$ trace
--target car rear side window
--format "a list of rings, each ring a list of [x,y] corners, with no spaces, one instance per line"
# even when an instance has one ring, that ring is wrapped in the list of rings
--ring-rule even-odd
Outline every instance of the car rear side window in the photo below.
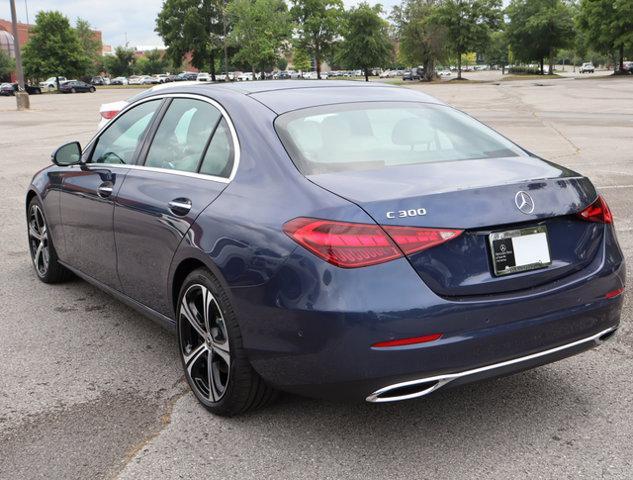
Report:
[[[226,119],[222,119],[216,129],[206,152],[200,169],[200,173],[227,178],[229,177],[233,167],[234,149],[232,138]]]
[[[202,157],[211,135],[221,118],[221,114],[219,110],[207,102],[200,100],[185,98],[176,98],[171,103],[157,130],[147,155],[145,166],[191,172],[197,172],[199,168]]]
[[[447,106],[412,102],[373,102],[332,105],[299,110],[282,115],[275,120],[275,128],[297,168],[305,175],[345,171],[377,169],[402,165],[424,164],[430,162],[525,156],[525,152],[508,140],[470,117]]]
[[[141,104],[129,110],[113,121],[98,139],[91,157],[91,163],[112,163],[129,164],[133,161],[135,152],[156,111],[160,105],[162,100],[153,100]]]

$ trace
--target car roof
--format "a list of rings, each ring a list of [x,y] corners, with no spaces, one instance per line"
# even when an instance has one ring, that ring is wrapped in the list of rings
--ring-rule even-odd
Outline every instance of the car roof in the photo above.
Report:
[[[437,99],[420,91],[376,82],[321,80],[265,80],[261,81],[237,82],[220,84],[214,83],[203,83],[195,85],[179,86],[177,83],[171,87],[159,90],[161,95],[172,92],[187,93],[195,93],[208,96],[221,102],[223,96],[231,96],[242,95],[257,101],[276,113],[281,114],[289,111],[318,106],[332,104],[377,101],[387,102],[391,101],[416,102],[439,104],[444,103]]]

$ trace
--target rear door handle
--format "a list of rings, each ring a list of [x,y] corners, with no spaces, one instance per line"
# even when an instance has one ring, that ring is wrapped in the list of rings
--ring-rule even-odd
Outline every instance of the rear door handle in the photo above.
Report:
[[[98,195],[103,198],[106,198],[110,196],[113,192],[113,183],[108,181],[103,183],[97,188]]]
[[[177,198],[167,203],[171,212],[178,216],[184,216],[188,214],[192,206],[191,200],[186,198]]]

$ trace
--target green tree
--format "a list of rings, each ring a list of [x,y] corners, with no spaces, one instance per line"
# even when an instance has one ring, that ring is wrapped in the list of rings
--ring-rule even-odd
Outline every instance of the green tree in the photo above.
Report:
[[[403,4],[393,8],[391,18],[394,23],[396,31],[396,39],[400,42],[399,56],[398,60],[403,64],[414,65],[423,65],[425,80],[432,80],[435,76],[435,68],[436,64],[446,58],[446,28],[434,21],[436,10],[439,3],[435,0],[404,0]]]
[[[276,66],[280,71],[286,70],[286,69],[288,65],[288,61],[286,57],[285,56],[281,56],[277,59]]]
[[[487,64],[491,66],[496,65],[502,67],[502,74],[505,74],[505,68],[509,63],[509,46],[506,34],[502,31],[496,31],[491,34],[490,39],[484,50],[484,57]]]
[[[105,68],[108,73],[114,77],[131,75],[134,71],[136,60],[134,50],[120,46],[117,46],[114,51],[114,55],[105,56]]]
[[[624,64],[625,48],[633,46],[633,2],[629,0],[581,0],[577,20],[579,28],[585,33],[588,43],[597,51],[607,54],[617,51],[617,68],[620,73],[624,73]]]
[[[191,64],[198,69],[205,69],[208,65],[211,76],[215,82],[216,58],[220,53],[226,40],[224,33],[224,10],[225,6],[223,0],[165,0],[156,21],[156,31],[162,38],[168,48],[167,52],[175,64],[180,64],[185,55],[191,54]]]
[[[501,20],[501,0],[443,0],[435,10],[433,20],[445,28],[447,35],[447,46],[452,54],[456,56],[458,67],[458,79],[461,79],[462,55],[484,48],[489,41],[491,32],[497,29]]]
[[[315,58],[317,76],[320,80],[321,63],[339,36],[344,13],[342,0],[291,0],[292,5],[291,14],[296,23],[296,33],[298,37],[298,46]]]
[[[382,8],[380,4],[370,7],[367,3],[363,2],[356,7],[347,12],[346,27],[344,33],[344,39],[338,52],[340,61],[354,68],[361,67],[364,72],[365,80],[368,81],[369,72],[372,67],[383,66],[389,62],[392,51],[392,45],[389,38],[387,22],[381,18]]]
[[[292,63],[294,69],[300,71],[309,71],[311,68],[311,59],[309,54],[304,50],[300,48],[295,48],[293,52]]]
[[[163,73],[167,70],[168,66],[168,62],[163,53],[157,49],[154,49],[144,53],[146,54],[142,58],[146,59],[146,66],[147,74],[154,74]]]
[[[90,68],[90,58],[83,50],[76,31],[71,28],[68,18],[58,11],[40,11],[36,17],[36,24],[31,30],[31,35],[23,51],[23,59],[24,69],[27,77],[39,79],[51,76],[81,77],[87,74]]]
[[[79,18],[76,21],[75,30],[82,50],[89,60],[89,70],[87,73],[91,75],[99,73],[100,62],[102,46],[101,41],[95,36],[95,32],[93,31],[89,22],[83,19]]]
[[[553,66],[557,49],[569,46],[574,37],[574,24],[572,11],[569,4],[563,0],[512,0],[506,11],[510,21],[507,29],[510,45],[514,56],[520,61],[529,63],[534,60],[539,60],[541,68],[541,74],[544,74],[544,59],[549,57],[549,73],[553,75]]]
[[[0,80],[8,79],[9,75],[15,70],[15,62],[4,50],[0,50]]]
[[[257,68],[263,71],[274,66],[281,57],[285,41],[291,36],[291,25],[290,18],[286,4],[283,0],[234,0],[228,9],[229,18],[233,27],[230,35],[231,43],[240,47],[233,57],[236,62],[242,62],[249,65],[254,75]]]

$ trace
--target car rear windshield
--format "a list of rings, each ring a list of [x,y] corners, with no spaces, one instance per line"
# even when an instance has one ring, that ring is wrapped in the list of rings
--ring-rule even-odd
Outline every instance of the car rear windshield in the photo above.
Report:
[[[346,171],[378,169],[392,166],[422,164],[431,162],[526,156],[525,152],[511,142],[467,115],[447,106],[423,103],[401,102],[374,102],[331,105],[298,110],[281,115],[275,120],[275,127],[283,143],[296,166],[305,175]]]

